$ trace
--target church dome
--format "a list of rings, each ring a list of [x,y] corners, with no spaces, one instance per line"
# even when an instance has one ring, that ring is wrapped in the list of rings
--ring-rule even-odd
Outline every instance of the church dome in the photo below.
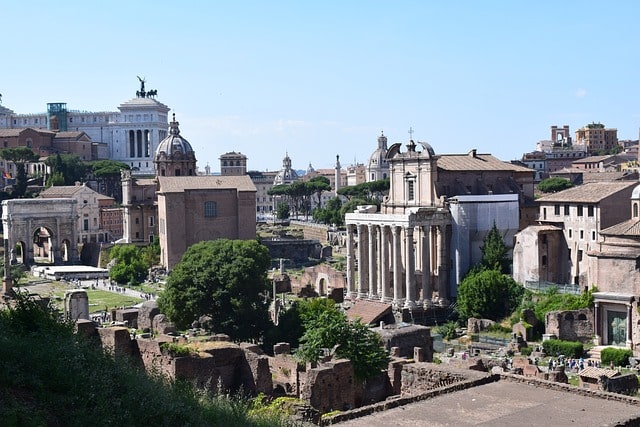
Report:
[[[194,151],[190,143],[180,135],[179,126],[178,128],[179,123],[175,119],[175,114],[173,114],[173,121],[170,123],[169,134],[166,138],[159,143],[156,153],[156,158],[163,154],[167,156],[177,156],[186,157],[192,155]]]
[[[632,200],[639,200],[640,198],[640,184],[633,189],[631,197]]]
[[[287,153],[283,161],[283,165],[281,170],[277,174],[274,180],[274,185],[290,184],[298,180],[299,177],[296,171],[292,169],[292,163],[290,158]]]

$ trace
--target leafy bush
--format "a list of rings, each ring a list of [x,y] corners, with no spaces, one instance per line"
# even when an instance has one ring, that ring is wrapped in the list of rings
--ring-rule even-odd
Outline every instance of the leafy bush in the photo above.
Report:
[[[458,287],[457,310],[462,319],[466,319],[470,317],[483,318],[498,320],[511,313],[520,303],[524,292],[524,288],[507,275],[495,270],[473,270],[467,274]]]
[[[454,322],[447,322],[434,328],[435,333],[440,334],[444,339],[448,340],[455,339],[457,336],[456,330],[458,325]]]
[[[161,349],[167,352],[174,357],[185,357],[195,355],[198,353],[186,345],[170,342],[164,342],[159,344]]]
[[[583,356],[584,352],[583,344],[579,342],[558,340],[552,340],[547,340],[542,343],[544,351],[548,355],[557,357],[558,356],[563,355],[569,358],[579,358]]]
[[[629,357],[632,357],[633,355],[632,351],[628,349],[615,348],[611,347],[607,347],[600,352],[601,361],[603,366],[611,365],[613,363],[614,366],[626,366],[629,362]]]
[[[572,187],[573,185],[568,179],[557,177],[552,177],[554,178],[549,178],[542,181],[538,184],[538,190],[542,192],[549,193],[554,193]]]
[[[500,334],[507,334],[511,335],[512,333],[512,329],[510,328],[505,327],[498,323],[494,323],[494,324],[488,326],[486,330],[488,332]]]
[[[528,356],[527,357],[531,355],[533,351],[533,347],[531,347],[527,346],[520,349],[520,351],[521,355],[526,356]]]

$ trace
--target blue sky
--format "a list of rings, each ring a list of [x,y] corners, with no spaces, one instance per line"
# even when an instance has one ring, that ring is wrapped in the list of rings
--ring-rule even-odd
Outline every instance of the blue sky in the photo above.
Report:
[[[415,140],[430,142],[437,154],[465,153],[474,148],[506,160],[520,158],[523,152],[533,151],[538,140],[550,138],[550,125],[570,125],[571,131],[595,121],[618,129],[619,139],[637,139],[640,125],[640,98],[637,20],[640,15],[640,2],[628,1],[382,1],[119,1],[94,2],[69,0],[64,2],[7,2],[0,9],[2,35],[0,86],[2,104],[18,113],[45,112],[47,102],[66,102],[71,110],[114,111],[119,104],[134,97],[139,85],[136,75],[145,76],[147,89],[158,89],[158,99],[175,111],[183,136],[193,144],[201,170],[207,164],[219,172],[219,155],[233,150],[247,155],[249,170],[278,170],[287,151],[296,169],[333,167],[338,154],[343,165],[367,161],[382,129],[391,142],[408,142],[410,126]]]

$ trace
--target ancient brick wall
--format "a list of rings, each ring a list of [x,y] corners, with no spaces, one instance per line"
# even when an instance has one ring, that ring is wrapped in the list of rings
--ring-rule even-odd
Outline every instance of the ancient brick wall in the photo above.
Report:
[[[116,356],[130,356],[134,353],[129,330],[124,327],[110,327],[108,328],[99,328],[97,329],[102,347]]]
[[[342,289],[346,288],[346,272],[340,271],[326,264],[320,264],[315,266],[305,268],[303,275],[299,279],[293,278],[292,287],[297,288],[301,288],[309,284],[320,295],[327,295],[334,289]]]
[[[347,410],[355,407],[353,367],[350,361],[343,359],[339,359],[331,362],[327,362],[318,367],[309,369],[300,375],[300,399],[307,400],[312,407],[323,413],[329,412],[335,410]]]
[[[294,358],[294,357],[287,353],[288,354],[276,354],[275,356],[268,359],[269,367],[273,376],[273,382],[275,386],[280,385],[288,395],[289,394],[298,395],[300,391],[299,389],[298,370],[298,363]]]
[[[593,309],[585,309],[566,311],[553,311],[546,314],[545,319],[545,330],[547,334],[552,334],[562,340],[577,341],[586,342],[591,340],[594,335],[594,316]]]
[[[459,371],[446,369],[440,365],[436,365],[428,363],[415,363],[404,365],[401,376],[401,395],[406,395],[419,394],[432,389],[447,386],[465,380],[466,376]]]

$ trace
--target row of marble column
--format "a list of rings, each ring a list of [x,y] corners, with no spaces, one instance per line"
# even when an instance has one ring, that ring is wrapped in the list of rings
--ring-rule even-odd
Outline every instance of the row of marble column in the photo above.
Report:
[[[431,305],[434,288],[434,280],[437,280],[439,300],[443,304],[447,299],[448,279],[446,265],[447,253],[446,236],[446,227],[442,225],[403,226],[372,223],[368,224],[347,225],[347,298],[379,300],[383,302],[392,302],[394,306],[411,308],[420,305]],[[416,282],[416,270],[421,270],[420,296]],[[356,259],[358,275],[356,281],[355,266]],[[357,235],[357,247],[354,246]]]

